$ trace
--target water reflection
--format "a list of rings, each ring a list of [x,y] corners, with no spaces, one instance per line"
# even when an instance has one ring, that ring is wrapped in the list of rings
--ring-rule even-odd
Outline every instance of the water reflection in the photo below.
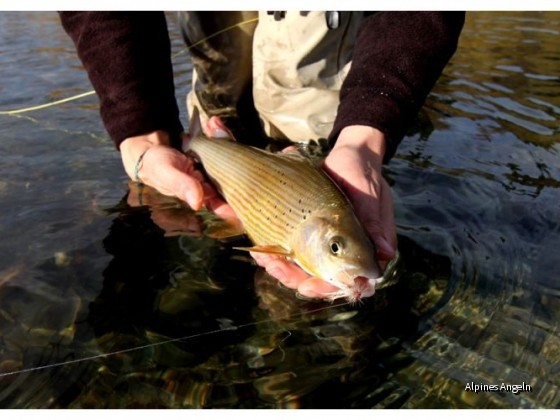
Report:
[[[103,271],[103,289],[87,303],[79,296],[69,299],[46,291],[22,287],[19,280],[23,273],[15,273],[5,284],[0,295],[3,319],[9,321],[2,328],[4,343],[14,343],[10,357],[4,360],[2,370],[6,372],[81,359],[82,361],[1,378],[3,385],[2,405],[16,407],[40,406],[113,407],[288,407],[321,405],[336,408],[373,404],[388,392],[387,385],[362,403],[359,395],[370,394],[386,381],[393,369],[409,364],[412,360],[402,350],[402,340],[415,333],[420,318],[440,304],[449,280],[449,260],[428,253],[403,237],[403,285],[391,287],[359,306],[299,300],[256,267],[241,252],[232,254],[228,246],[204,236],[167,236],[152,220],[153,208],[141,207],[131,208],[123,203],[115,207],[116,215],[103,245],[112,258]],[[54,258],[31,270],[41,275],[34,284],[46,286],[61,279],[75,280],[82,271],[96,272],[81,265],[92,260],[95,250],[88,247],[58,259]],[[50,385],[44,393],[21,393],[22,376],[31,388],[47,381]],[[28,307],[35,301],[43,311],[30,313]],[[87,359],[96,354],[110,354],[106,357]],[[193,212],[183,208],[184,215],[192,218]],[[22,341],[27,345],[24,351],[16,345]]]

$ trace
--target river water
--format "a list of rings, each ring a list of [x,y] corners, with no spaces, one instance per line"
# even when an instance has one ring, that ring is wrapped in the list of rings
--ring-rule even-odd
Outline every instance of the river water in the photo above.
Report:
[[[394,275],[397,282],[357,306],[298,300],[255,267],[242,251],[200,234],[199,221],[210,219],[149,191],[128,186],[118,155],[100,123],[96,98],[91,96],[35,111],[0,117],[0,408],[121,408],[144,407],[273,408],[294,407],[317,408],[560,408],[560,12],[470,12],[457,51],[385,173],[394,191],[401,258]],[[56,13],[4,12],[0,14],[0,112],[60,100],[92,89]],[[169,15],[178,99],[185,96],[190,84],[189,62],[176,27],[173,14]],[[476,386],[524,385],[521,391],[473,391]]]

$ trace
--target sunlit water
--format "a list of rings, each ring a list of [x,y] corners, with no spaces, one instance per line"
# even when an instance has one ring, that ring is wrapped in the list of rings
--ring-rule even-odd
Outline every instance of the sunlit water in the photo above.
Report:
[[[243,252],[199,234],[201,217],[147,190],[129,189],[119,158],[99,119],[95,96],[50,108],[13,116],[0,115],[0,376],[0,407],[305,407],[309,408],[560,407],[560,166],[558,162],[560,147],[560,13],[468,13],[459,49],[431,94],[418,121],[385,171],[395,195],[401,261],[396,274],[398,282],[357,306],[302,301],[257,270]],[[18,109],[71,96],[92,89],[54,13],[0,13],[0,111]],[[178,98],[186,96],[190,80],[188,59],[170,13]],[[531,392],[471,392],[465,387],[469,384],[527,384]]]

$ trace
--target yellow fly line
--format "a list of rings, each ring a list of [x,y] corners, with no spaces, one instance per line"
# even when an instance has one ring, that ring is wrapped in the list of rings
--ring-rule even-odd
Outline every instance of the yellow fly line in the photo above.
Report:
[[[0,115],[14,115],[28,112],[51,107],[54,106],[96,94],[94,90],[91,90],[80,94],[48,103],[14,110],[0,111]],[[250,23],[258,21],[258,17],[249,19],[230,26],[220,30],[202,39],[173,55],[172,54],[172,59],[187,51],[216,36],[240,26]]]
[[[46,108],[64,103],[85,97],[90,96],[96,92],[92,90],[87,92],[83,93],[70,97],[55,101],[50,103],[39,105],[29,107],[25,108],[7,111],[0,111],[0,115],[13,115],[27,112],[41,109]]]

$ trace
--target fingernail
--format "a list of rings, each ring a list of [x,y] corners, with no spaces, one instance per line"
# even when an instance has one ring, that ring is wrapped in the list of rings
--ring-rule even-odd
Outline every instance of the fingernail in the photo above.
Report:
[[[316,295],[316,294],[311,287],[301,286],[300,286],[297,291],[299,294],[303,296],[308,298],[317,296]]]
[[[186,201],[193,210],[199,210],[201,206],[200,199],[196,191],[191,190],[186,192]]]
[[[212,132],[212,136],[215,138],[228,138],[231,136],[225,130],[215,127]]]

